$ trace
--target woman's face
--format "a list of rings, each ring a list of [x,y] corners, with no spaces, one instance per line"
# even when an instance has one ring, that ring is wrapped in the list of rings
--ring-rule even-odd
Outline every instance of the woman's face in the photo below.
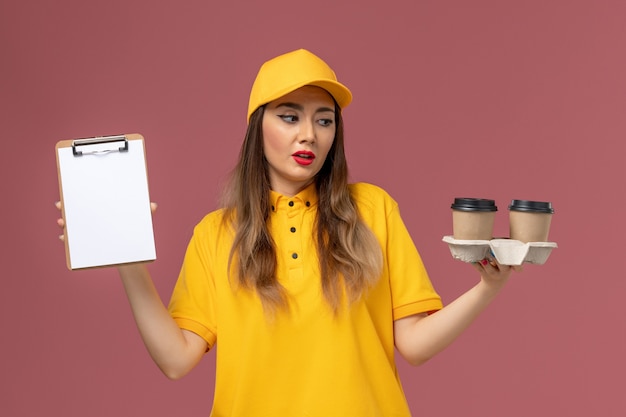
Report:
[[[262,128],[264,141],[263,146],[265,157],[268,163],[271,189],[282,194],[291,196],[296,194],[310,184],[322,167],[334,140],[336,128],[335,119],[335,104],[329,93],[322,88],[311,86],[305,86],[267,104],[264,112]]]

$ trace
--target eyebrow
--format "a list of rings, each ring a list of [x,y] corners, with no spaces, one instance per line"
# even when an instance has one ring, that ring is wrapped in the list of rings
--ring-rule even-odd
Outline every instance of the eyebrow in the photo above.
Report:
[[[299,111],[303,111],[304,107],[300,104],[291,102],[282,102],[284,103],[279,103],[274,107],[277,108],[282,107],[286,107],[294,109]],[[335,112],[334,108],[326,107],[321,107],[316,110],[316,113],[323,112],[330,112],[334,113]]]

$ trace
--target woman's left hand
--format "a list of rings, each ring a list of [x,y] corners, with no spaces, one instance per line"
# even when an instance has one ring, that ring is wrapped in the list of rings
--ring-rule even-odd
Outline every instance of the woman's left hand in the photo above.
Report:
[[[498,289],[502,287],[509,279],[512,271],[521,272],[522,270],[522,266],[517,266],[503,265],[499,264],[493,255],[489,255],[481,261],[472,264],[475,269],[480,273],[482,281],[491,288]]]

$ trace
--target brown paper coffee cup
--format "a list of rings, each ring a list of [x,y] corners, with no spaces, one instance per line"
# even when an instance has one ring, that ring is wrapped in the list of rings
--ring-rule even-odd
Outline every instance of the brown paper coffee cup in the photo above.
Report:
[[[454,203],[451,205],[453,218],[453,238],[459,240],[492,240],[495,218],[497,207],[494,200],[470,198],[455,198]]]
[[[532,242],[547,242],[552,218],[554,211],[550,202],[544,202],[524,200],[512,200],[509,210],[509,216],[510,238],[521,241],[525,243]]]

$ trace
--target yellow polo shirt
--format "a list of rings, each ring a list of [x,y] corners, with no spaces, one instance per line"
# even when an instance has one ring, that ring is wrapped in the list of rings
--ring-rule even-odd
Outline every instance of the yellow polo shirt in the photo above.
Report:
[[[215,391],[212,416],[281,417],[410,416],[394,361],[393,321],[413,314],[436,311],[442,307],[441,299],[433,288],[417,251],[401,218],[397,204],[384,190],[370,184],[358,183],[350,186],[363,220],[377,236],[383,252],[384,266],[378,283],[361,299],[342,309],[335,317],[322,295],[318,259],[313,238],[313,228],[317,206],[317,194],[313,185],[291,198],[272,192],[269,227],[276,244],[278,262],[277,277],[290,296],[290,311],[279,314],[269,321],[255,292],[233,286],[227,275],[227,265],[233,234],[221,226],[222,210],[210,213],[196,226],[168,309],[180,327],[196,333],[206,340],[210,347],[217,346]]]

